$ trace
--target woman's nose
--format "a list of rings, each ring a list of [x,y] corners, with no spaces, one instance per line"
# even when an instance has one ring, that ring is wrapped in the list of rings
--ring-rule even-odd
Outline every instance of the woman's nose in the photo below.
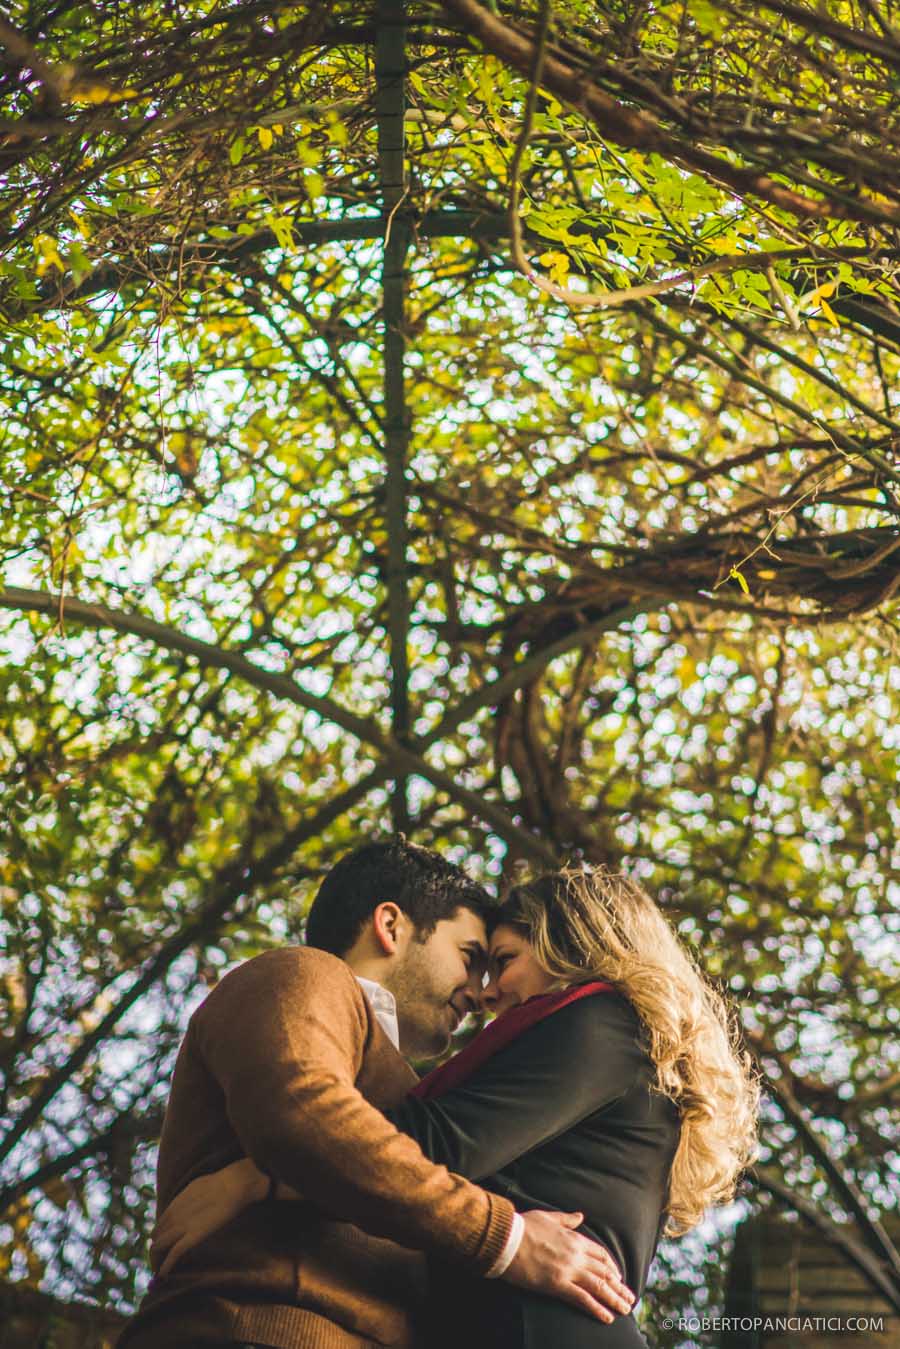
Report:
[[[497,988],[496,981],[492,979],[482,988],[480,995],[480,1006],[482,1011],[489,1012],[494,1011],[497,1005],[499,996]]]

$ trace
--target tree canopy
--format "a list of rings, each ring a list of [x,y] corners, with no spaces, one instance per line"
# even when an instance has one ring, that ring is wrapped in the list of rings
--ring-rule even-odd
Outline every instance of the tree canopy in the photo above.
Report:
[[[318,877],[357,838],[401,829],[501,886],[521,867],[578,859],[620,867],[645,881],[739,1007],[768,1084],[761,1163],[743,1202],[798,1211],[828,1231],[886,1297],[900,1268],[878,1216],[896,1208],[898,770],[900,238],[900,28],[880,1],[704,0],[316,4],[249,0],[28,0],[0,19],[0,350],[2,499],[2,1033],[0,1274],[129,1306],[142,1287],[154,1144],[177,1042],[195,1002],[230,963],[298,935]],[[698,1299],[674,1256],[658,1298]]]

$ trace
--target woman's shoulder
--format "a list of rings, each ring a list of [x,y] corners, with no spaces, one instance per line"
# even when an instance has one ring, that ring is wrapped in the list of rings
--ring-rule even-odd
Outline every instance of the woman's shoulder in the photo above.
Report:
[[[572,1013],[571,1020],[578,1018],[587,1022],[613,1023],[636,1028],[641,1024],[638,1015],[629,999],[616,986],[610,986],[574,1000],[559,1010],[564,1013]]]
[[[607,1056],[615,1048],[628,1059],[636,1061],[646,1056],[646,1034],[642,1021],[630,1000],[617,989],[581,998],[561,1008],[556,1015],[564,1019],[559,1022],[559,1031],[588,1052],[593,1048],[601,1048]]]
[[[642,1023],[631,1002],[617,988],[580,997],[559,1007],[530,1030],[534,1032],[543,1029],[545,1038],[556,1040],[576,1051],[587,1050],[593,1041],[598,1041],[606,1050],[614,1043],[641,1053],[643,1044]]]

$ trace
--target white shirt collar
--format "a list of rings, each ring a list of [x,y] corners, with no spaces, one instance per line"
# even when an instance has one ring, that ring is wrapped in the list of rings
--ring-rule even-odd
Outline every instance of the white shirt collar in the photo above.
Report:
[[[399,1029],[396,1002],[393,994],[383,986],[372,980],[356,975],[359,984],[368,1000],[377,1021],[395,1048],[399,1050]]]

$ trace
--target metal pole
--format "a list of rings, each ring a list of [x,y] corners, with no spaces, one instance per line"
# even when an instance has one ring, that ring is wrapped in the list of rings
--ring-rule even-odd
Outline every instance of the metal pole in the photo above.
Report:
[[[404,0],[378,0],[375,54],[376,104],[384,244],[382,268],[384,391],[385,513],[387,530],[386,580],[393,736],[403,745],[410,737],[408,642],[409,618],[407,487],[407,463],[410,426],[405,387],[405,330],[406,260],[411,234],[402,208],[406,189],[404,120],[406,59]],[[396,832],[407,832],[409,827],[408,778],[396,778],[391,811]]]

